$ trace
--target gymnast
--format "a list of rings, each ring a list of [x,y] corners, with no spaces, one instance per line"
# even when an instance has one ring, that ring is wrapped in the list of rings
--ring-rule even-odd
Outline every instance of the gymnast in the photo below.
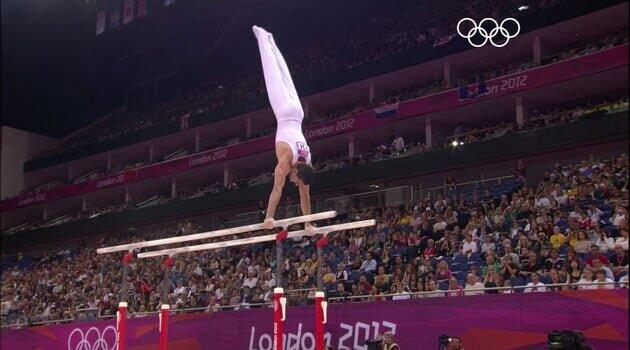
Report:
[[[301,210],[303,215],[311,214],[310,185],[315,173],[311,163],[311,155],[310,150],[302,131],[302,122],[304,114],[300,101],[286,63],[275,42],[272,34],[260,27],[254,25],[252,29],[258,42],[266,88],[270,104],[277,120],[275,147],[277,162],[274,173],[274,179],[273,188],[270,194],[263,227],[267,229],[274,229],[274,216],[284,188],[287,176],[299,188]],[[305,229],[310,230],[314,227],[309,223],[305,223]]]

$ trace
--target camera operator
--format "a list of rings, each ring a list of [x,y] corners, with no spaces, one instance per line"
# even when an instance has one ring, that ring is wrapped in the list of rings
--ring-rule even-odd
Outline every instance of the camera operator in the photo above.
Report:
[[[439,339],[439,349],[442,350],[463,350],[462,343],[461,339],[458,337],[452,337],[448,335],[442,335]]]
[[[399,345],[394,342],[393,335],[391,332],[385,332],[383,335],[383,349],[386,350],[400,350],[400,349]]]
[[[366,344],[368,350],[400,350],[399,345],[394,342],[393,338],[393,334],[391,332],[387,332],[382,335],[377,335],[374,339],[368,340],[364,343]]]

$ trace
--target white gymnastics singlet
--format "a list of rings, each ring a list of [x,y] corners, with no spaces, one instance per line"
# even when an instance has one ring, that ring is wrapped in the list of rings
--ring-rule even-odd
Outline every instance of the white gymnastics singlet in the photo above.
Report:
[[[285,142],[291,149],[293,154],[292,165],[296,164],[299,161],[305,162],[311,165],[311,155],[310,150],[301,129],[301,121],[287,120],[281,121],[278,117],[277,120],[276,142]]]

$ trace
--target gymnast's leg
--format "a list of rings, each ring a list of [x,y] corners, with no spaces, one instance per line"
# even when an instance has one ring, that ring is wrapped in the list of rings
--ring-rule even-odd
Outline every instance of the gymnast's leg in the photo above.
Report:
[[[282,55],[276,45],[272,35],[260,27],[254,26],[252,29],[257,38],[261,59],[267,92],[271,106],[277,119],[280,120],[287,118],[294,119],[302,119],[303,115],[303,111],[289,71],[285,61]]]

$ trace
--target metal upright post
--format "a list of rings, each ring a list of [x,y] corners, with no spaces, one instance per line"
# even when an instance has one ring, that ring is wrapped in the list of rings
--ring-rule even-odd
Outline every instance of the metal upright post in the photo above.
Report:
[[[286,239],[288,235],[288,232],[286,228],[282,228],[284,229],[276,235],[276,287],[282,287],[282,279],[283,267],[284,263],[283,262],[283,243]]]
[[[171,270],[174,263],[173,257],[169,256],[163,263],[164,272],[163,279],[161,287],[161,304],[169,304],[168,295],[170,291],[170,286]]]
[[[120,296],[120,300],[127,303],[128,299],[129,285],[127,280],[129,275],[130,269],[130,265],[133,259],[133,253],[130,249],[130,251],[126,253],[123,257],[122,262],[123,266],[122,275],[121,287]]]
[[[316,245],[317,247],[317,288],[320,292],[323,288],[323,268],[324,262],[323,251],[324,247],[328,244],[328,239],[325,234],[324,237],[318,240]]]
[[[129,300],[128,299],[128,290],[129,288],[127,279],[129,274],[129,268],[128,264],[123,266],[122,276],[121,291],[120,296],[120,300],[125,301]]]

